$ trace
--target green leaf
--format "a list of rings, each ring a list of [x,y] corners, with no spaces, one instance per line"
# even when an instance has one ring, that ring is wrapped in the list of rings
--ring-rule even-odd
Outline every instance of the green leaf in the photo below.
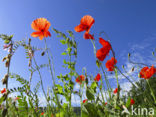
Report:
[[[9,44],[11,42],[9,40],[5,40],[4,42],[5,44]]]
[[[129,107],[131,102],[131,98],[129,97],[126,103],[126,107]]]
[[[61,53],[61,55],[68,55],[66,54],[68,53],[65,52]]]
[[[95,105],[92,103],[86,103],[84,106],[89,114],[89,117],[98,117],[97,109]]]
[[[65,40],[60,40],[60,43],[64,44],[62,45],[66,44],[66,41]]]
[[[95,91],[97,87],[97,83],[95,82],[94,82],[91,84],[91,88]]]
[[[56,91],[58,94],[62,94],[63,92],[63,87],[62,86],[57,84],[56,86],[55,84],[56,90]]]
[[[86,93],[86,97],[87,95],[88,100],[94,100],[94,93],[93,89],[87,88]]]
[[[0,105],[1,105],[5,98],[3,95],[1,98],[0,96]]]
[[[69,30],[66,32],[68,32],[70,37],[74,38],[73,32]]]

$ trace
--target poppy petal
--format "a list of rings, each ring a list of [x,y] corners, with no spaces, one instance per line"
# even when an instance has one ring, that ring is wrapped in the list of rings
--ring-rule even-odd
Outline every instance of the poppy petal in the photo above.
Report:
[[[94,23],[95,21],[92,16],[88,15],[85,16],[81,19],[80,23],[89,27],[90,29],[91,27]]]
[[[94,40],[94,36],[88,33],[85,33],[83,37],[85,38],[83,39],[90,39]]]
[[[83,25],[79,24],[81,25],[76,26],[75,29],[76,32],[81,32],[85,30]]]
[[[41,34],[41,32],[34,32],[30,35],[33,37],[39,37]]]
[[[102,38],[99,38],[99,42],[103,47],[107,47],[111,48],[111,44],[107,41]]]

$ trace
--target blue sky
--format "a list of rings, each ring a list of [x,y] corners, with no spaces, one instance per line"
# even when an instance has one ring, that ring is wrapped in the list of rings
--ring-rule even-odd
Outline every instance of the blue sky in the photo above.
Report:
[[[118,66],[121,66],[123,64],[127,65],[127,53],[131,52],[135,53],[135,59],[140,61],[141,58],[144,58],[143,61],[151,59],[151,52],[155,49],[156,41],[156,1],[154,0],[145,1],[139,0],[133,0],[129,1],[121,0],[63,0],[20,0],[7,0],[3,1],[0,1],[0,34],[14,34],[14,40],[20,40],[31,37],[30,35],[33,31],[31,28],[31,22],[37,18],[44,17],[48,19],[51,23],[51,28],[53,27],[63,32],[70,30],[74,31],[74,27],[79,24],[80,20],[83,16],[88,14],[95,18],[95,23],[91,29],[91,33],[95,33],[96,46],[98,50],[102,46],[98,43],[99,33],[104,30],[109,36],[111,40],[111,43],[115,51],[118,62]],[[93,51],[93,47],[90,41],[83,39],[83,33],[78,33],[74,32],[76,39],[78,43],[78,57],[77,70],[80,74],[83,67],[87,68],[88,73],[96,74],[99,71],[95,65],[95,59]],[[57,76],[61,71],[64,75],[65,71],[62,67],[62,60],[61,53],[65,48],[60,45],[59,40],[51,29],[50,30],[52,37],[47,39],[48,43],[48,47],[51,49],[54,59],[56,74]],[[19,48],[12,61],[11,72],[17,73],[21,75],[27,79],[29,78],[28,68],[26,66],[28,63],[27,59],[25,59],[24,49]],[[40,47],[44,47],[44,42],[36,38],[32,38],[32,43],[36,46]],[[42,73],[45,77],[44,83],[45,87],[51,84],[49,74],[44,72],[43,69]],[[6,71],[4,64],[0,61],[0,77],[3,77]],[[8,53],[2,50],[3,43],[0,40],[0,60]],[[38,60],[39,64],[47,62],[47,58],[41,56]],[[38,76],[34,77],[33,84],[35,84]],[[104,62],[105,65],[106,60],[111,58],[111,54]],[[11,81],[12,85],[16,85],[16,83]],[[3,87],[0,83],[0,88]]]

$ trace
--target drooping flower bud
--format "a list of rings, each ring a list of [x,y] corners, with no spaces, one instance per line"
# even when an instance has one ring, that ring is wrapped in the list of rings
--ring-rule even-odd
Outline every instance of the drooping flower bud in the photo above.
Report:
[[[44,50],[41,54],[41,56],[44,56],[45,55],[45,51]]]

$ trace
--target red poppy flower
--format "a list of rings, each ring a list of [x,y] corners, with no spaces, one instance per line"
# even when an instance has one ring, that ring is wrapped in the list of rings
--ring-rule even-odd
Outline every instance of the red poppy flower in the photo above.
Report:
[[[131,98],[130,105],[132,105],[136,102],[132,99]]]
[[[99,38],[99,44],[100,42],[103,47],[101,49],[97,50],[96,55],[97,58],[101,61],[103,61],[109,53],[109,52],[111,48],[111,44],[107,41],[103,40],[105,39]]]
[[[48,30],[51,25],[49,21],[47,19],[43,18],[39,18],[35,20],[34,20],[31,25],[32,29],[33,29],[37,32],[33,32],[31,35],[33,37],[39,37],[40,41],[41,40],[45,37],[51,36],[50,32]]]
[[[81,81],[85,81],[85,76],[84,75],[80,75],[80,76],[76,78],[76,82],[80,84],[83,82]]]
[[[106,65],[106,68],[108,68],[108,71],[113,71],[114,70],[114,66],[117,62],[117,61],[113,56],[111,59],[107,61],[105,65]]]
[[[84,103],[88,100],[86,99],[82,101],[84,102],[82,103]]]
[[[105,105],[107,105],[107,102],[105,102]]]
[[[152,77],[156,72],[156,67],[155,69],[153,65],[152,64],[151,68],[147,67],[147,66],[141,69],[140,73],[140,77],[146,79],[148,79]]]
[[[84,35],[84,39],[90,39],[94,40],[94,36],[88,33],[85,33]]]
[[[115,94],[118,92],[118,88],[117,87],[114,91],[114,95]]]
[[[44,115],[44,112],[42,112],[41,115]]]
[[[101,79],[101,75],[98,73],[94,80],[97,81],[99,81]]]
[[[6,93],[6,88],[2,88],[4,89],[2,90],[1,91],[2,95],[4,93]]]
[[[91,27],[94,23],[95,21],[92,16],[88,15],[87,15],[85,16],[81,19],[81,20],[79,25],[75,27],[75,31],[78,32],[87,31],[85,32],[89,33]]]

